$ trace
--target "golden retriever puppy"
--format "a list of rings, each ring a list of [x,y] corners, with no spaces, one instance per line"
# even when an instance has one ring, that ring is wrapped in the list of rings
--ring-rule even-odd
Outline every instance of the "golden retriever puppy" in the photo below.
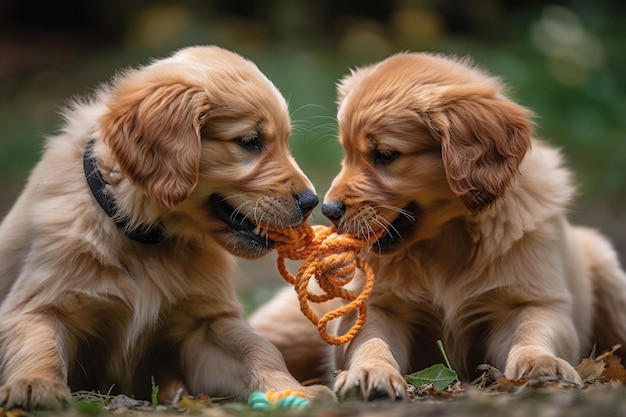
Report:
[[[0,227],[0,404],[6,409],[13,407],[57,406],[69,398],[71,389],[115,390],[149,399],[152,375],[166,400],[179,385],[191,393],[230,394],[244,400],[252,390],[300,389],[310,397],[332,393],[326,386],[302,387],[287,371],[279,351],[247,325],[232,284],[233,254],[254,259],[269,252],[273,246],[263,230],[268,225],[289,227],[303,222],[319,200],[288,150],[290,123],[286,102],[272,83],[249,60],[217,47],[190,47],[144,67],[123,72],[88,100],[76,102],[66,114],[62,132],[48,140],[43,157],[32,173],[26,187]]]
[[[442,361],[435,342],[441,339],[453,366],[465,381],[471,378],[478,364],[488,363],[504,371],[508,379],[551,376],[577,383],[582,381],[573,366],[597,344],[598,351],[626,341],[626,277],[610,244],[596,231],[571,226],[565,217],[574,192],[571,173],[564,167],[558,151],[534,137],[530,111],[509,100],[500,81],[464,60],[422,53],[402,53],[352,73],[340,82],[338,119],[340,140],[345,152],[342,168],[325,197],[322,211],[341,232],[362,235],[386,231],[365,256],[375,271],[375,287],[369,300],[367,324],[350,344],[333,349],[328,359],[327,378],[337,369],[334,389],[341,398],[354,391],[368,398],[379,396],[405,397],[404,375]],[[296,301],[292,292],[282,292],[250,318],[254,328],[269,337],[285,354],[289,368],[299,371],[302,365],[321,356],[322,344],[314,328],[292,308]],[[300,358],[291,344],[294,339],[306,345]],[[345,318],[337,326],[344,332],[355,319]]]

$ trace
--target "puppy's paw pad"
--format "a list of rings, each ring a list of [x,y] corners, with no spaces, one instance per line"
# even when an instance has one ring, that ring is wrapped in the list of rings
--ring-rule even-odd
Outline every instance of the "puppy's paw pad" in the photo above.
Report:
[[[574,367],[564,360],[550,355],[540,355],[529,358],[525,358],[514,366],[508,366],[505,375],[508,379],[535,378],[549,376],[571,382],[577,385],[582,385],[582,381],[579,375],[574,368]]]
[[[5,409],[20,408],[30,410],[37,408],[59,410],[67,403],[71,396],[69,388],[65,383],[50,379],[42,378],[19,378],[11,381],[0,387],[0,403]]]
[[[303,392],[306,397],[311,400],[315,402],[336,402],[337,398],[331,389],[323,385],[310,385],[305,387],[300,388],[299,391]]]
[[[387,398],[394,400],[404,399],[406,395],[407,384],[403,377],[395,368],[389,366],[353,367],[349,370],[341,372],[337,374],[334,389],[340,399],[345,400],[357,398],[360,399],[373,400]]]

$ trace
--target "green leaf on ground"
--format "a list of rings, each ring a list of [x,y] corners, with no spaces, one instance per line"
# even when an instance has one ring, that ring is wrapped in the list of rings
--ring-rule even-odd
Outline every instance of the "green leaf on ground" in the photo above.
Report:
[[[78,412],[82,414],[93,415],[93,416],[98,415],[104,411],[104,407],[101,401],[95,401],[87,399],[79,399],[77,400],[73,400],[71,404]]]
[[[436,343],[447,365],[437,364],[430,367],[406,376],[405,378],[408,382],[416,387],[420,388],[427,385],[432,384],[435,389],[442,391],[458,380],[458,375],[452,368],[442,343],[440,339]]]
[[[442,364],[437,364],[430,367],[406,376],[406,380],[413,385],[417,387],[422,387],[429,384],[433,384],[434,387],[439,390],[444,390],[458,379],[456,372]]]

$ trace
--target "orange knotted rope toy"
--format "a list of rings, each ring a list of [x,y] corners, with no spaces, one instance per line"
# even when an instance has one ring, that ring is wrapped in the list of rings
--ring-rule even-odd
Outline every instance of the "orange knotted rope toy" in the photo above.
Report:
[[[354,338],[364,324],[366,317],[365,302],[371,293],[374,281],[372,268],[358,257],[361,250],[367,247],[375,240],[379,238],[382,232],[367,239],[359,239],[351,235],[336,233],[335,229],[327,226],[313,226],[305,223],[296,227],[268,231],[269,238],[276,242],[274,248],[278,251],[277,267],[283,279],[295,287],[302,311],[311,322],[316,325],[321,336],[328,344],[340,345],[348,342]],[[352,312],[358,309],[358,317],[353,326],[343,335],[335,336],[328,333],[327,326],[329,321]],[[327,313],[320,318],[309,308],[309,301],[320,303],[338,297],[349,302],[345,305]],[[355,274],[355,268],[361,269],[366,276],[362,291],[358,294],[342,287],[352,281]],[[285,258],[293,260],[303,260],[295,277],[285,267]],[[313,275],[324,293],[320,295],[308,292],[308,284]]]

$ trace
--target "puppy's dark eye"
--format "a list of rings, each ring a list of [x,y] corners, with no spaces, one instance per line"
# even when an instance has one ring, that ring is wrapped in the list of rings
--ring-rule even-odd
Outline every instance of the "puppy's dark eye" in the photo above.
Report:
[[[381,165],[388,164],[395,160],[399,156],[399,152],[393,150],[387,149],[376,149],[373,155],[374,163]]]
[[[260,151],[262,147],[262,143],[260,138],[258,134],[250,134],[237,138],[237,142],[244,148],[251,151]]]

